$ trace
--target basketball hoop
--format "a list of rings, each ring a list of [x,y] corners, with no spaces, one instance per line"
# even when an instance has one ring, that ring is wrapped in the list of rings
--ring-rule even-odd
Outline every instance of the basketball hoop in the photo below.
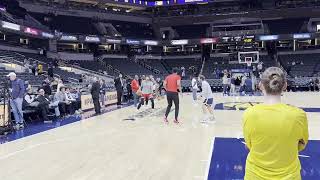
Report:
[[[238,60],[241,65],[241,63],[243,64],[247,64],[247,66],[252,66],[252,63],[258,63],[259,61],[259,52],[257,51],[253,51],[249,52],[238,52]]]
[[[252,57],[245,57],[245,62],[249,68],[250,67],[251,67],[253,60],[252,62]]]

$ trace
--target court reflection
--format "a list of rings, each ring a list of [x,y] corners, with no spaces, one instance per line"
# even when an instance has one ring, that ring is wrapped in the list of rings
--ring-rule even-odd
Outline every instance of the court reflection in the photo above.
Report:
[[[243,143],[243,139],[231,138],[215,138],[214,147],[211,160],[209,171],[208,180],[239,180],[243,179],[245,171],[245,165],[246,159],[248,152],[245,148]],[[303,180],[313,180],[320,179],[320,145],[320,141],[310,140],[308,144],[306,149],[300,153],[299,157],[302,165],[301,174]]]

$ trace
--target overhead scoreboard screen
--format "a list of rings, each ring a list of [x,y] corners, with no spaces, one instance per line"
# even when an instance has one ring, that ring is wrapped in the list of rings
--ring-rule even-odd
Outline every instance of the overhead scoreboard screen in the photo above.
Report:
[[[165,6],[176,5],[193,4],[204,4],[209,2],[209,0],[157,0],[159,1],[149,2],[148,1],[148,5],[151,6]]]
[[[209,0],[157,0],[153,1],[149,0],[113,0],[116,2],[127,3],[135,5],[153,6],[165,6],[176,5],[193,4],[205,4],[209,2]]]
[[[246,43],[253,43],[254,41],[255,36],[244,36],[243,38],[243,42]]]
[[[174,4],[195,4],[202,3],[206,3],[209,1],[207,0],[174,0],[177,2]]]

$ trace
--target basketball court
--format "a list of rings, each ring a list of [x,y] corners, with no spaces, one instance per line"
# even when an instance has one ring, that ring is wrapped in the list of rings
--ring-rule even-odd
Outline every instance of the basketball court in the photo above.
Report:
[[[166,105],[166,100],[157,101],[155,111],[144,107],[138,114],[136,109],[131,106],[108,112],[102,115],[80,120],[69,124],[24,137],[23,132],[17,132],[13,141],[6,142],[0,145],[0,169],[1,179],[8,180],[97,180],[122,180],[126,179],[135,180],[202,180],[243,179],[245,160],[247,152],[244,147],[241,123],[242,110],[249,106],[262,101],[262,96],[225,97],[220,94],[214,94],[216,123],[201,124],[201,108],[200,100],[198,106],[193,105],[191,95],[184,95],[180,100],[180,114],[181,124],[177,125],[172,122],[174,113],[172,112],[169,117],[169,125],[163,124],[163,118]],[[283,99],[285,103],[304,108],[307,112],[309,124],[310,142],[307,148],[300,156],[303,165],[302,176],[306,179],[320,179],[319,167],[320,147],[319,137],[320,117],[320,107],[318,101],[319,94],[311,92],[302,93],[284,93]]]

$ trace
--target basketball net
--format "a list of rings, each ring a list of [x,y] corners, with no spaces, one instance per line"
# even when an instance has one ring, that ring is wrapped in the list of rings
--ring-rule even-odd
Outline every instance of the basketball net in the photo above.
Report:
[[[250,61],[246,62],[248,67],[251,67],[252,63],[253,62]]]

